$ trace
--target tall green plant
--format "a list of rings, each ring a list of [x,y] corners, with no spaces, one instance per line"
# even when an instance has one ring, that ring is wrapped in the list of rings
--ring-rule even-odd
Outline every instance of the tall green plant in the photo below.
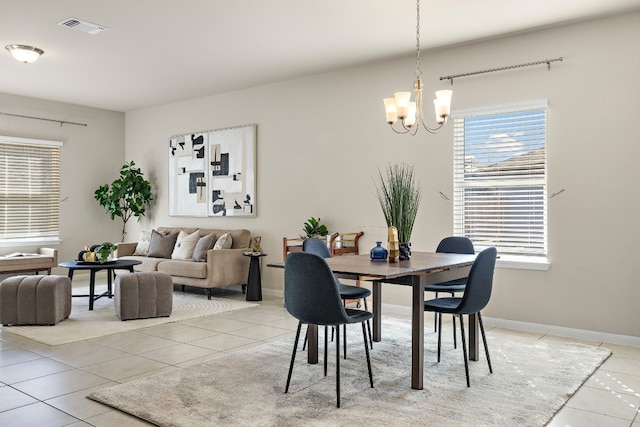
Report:
[[[421,199],[422,193],[420,186],[416,179],[413,166],[402,163],[393,165],[389,164],[386,169],[385,174],[378,168],[378,180],[376,184],[377,196],[385,218],[388,227],[394,225],[397,229],[400,242],[409,242]]]
[[[123,221],[122,234],[122,242],[126,233],[126,223],[134,215],[139,222],[142,216],[144,216],[153,198],[149,181],[145,180],[140,168],[135,168],[135,163],[132,161],[123,165],[120,171],[120,177],[116,180],[112,182],[111,186],[107,184],[102,185],[95,191],[94,196],[99,203],[107,212],[112,220],[119,216]]]

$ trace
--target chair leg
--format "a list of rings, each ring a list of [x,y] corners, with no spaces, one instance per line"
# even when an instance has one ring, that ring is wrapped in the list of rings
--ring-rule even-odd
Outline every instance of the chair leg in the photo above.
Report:
[[[486,355],[490,373],[493,373],[487,343],[485,332],[480,312],[478,312],[478,320],[480,328]]]
[[[371,328],[370,324],[370,320],[367,320],[367,326],[370,348],[373,349],[373,344]],[[365,311],[369,311],[366,298],[363,298],[364,302]]]
[[[461,335],[463,352],[465,368],[466,379],[467,387],[470,387],[469,373],[468,364],[467,350],[466,343],[464,327],[463,315],[461,313],[460,318],[460,323]]]
[[[334,328],[336,335],[336,384],[337,406],[339,409],[340,405],[340,330],[339,325]]]
[[[369,376],[371,388],[373,388],[374,387],[373,382],[371,365],[369,349],[369,346],[367,342],[367,337],[365,329],[365,326],[364,321],[362,324],[363,338],[366,355]]]
[[[300,334],[302,324],[303,323],[299,321],[296,333],[296,335],[293,348],[291,360],[286,384],[285,393],[288,393],[290,382],[292,376],[292,372],[293,368]]]
[[[443,314],[435,312],[438,314],[438,329],[437,327],[438,332],[438,336],[437,355],[437,360],[438,364],[440,362],[441,352],[441,339],[442,319],[442,315]]]
[[[328,356],[328,327],[329,326],[325,325],[324,342],[324,376],[327,376]]]
[[[343,327],[344,335],[343,333],[344,351],[344,359],[348,358],[347,357],[347,335],[346,324],[344,324]],[[339,327],[338,325],[337,327]]]
[[[455,315],[452,315],[453,331],[453,335],[454,349],[458,348],[457,347],[456,336],[456,319]]]
[[[453,335],[454,349],[458,348],[457,347],[456,334],[456,320],[455,315],[452,315],[453,331]],[[455,293],[454,292],[450,292],[451,296],[454,297],[455,297]]]
[[[305,333],[305,334],[302,350],[304,351],[306,348],[307,343],[308,339],[308,329]]]
[[[441,314],[437,312],[434,312],[434,332],[437,332],[437,326],[438,316]],[[435,298],[438,298],[438,292],[435,292]]]

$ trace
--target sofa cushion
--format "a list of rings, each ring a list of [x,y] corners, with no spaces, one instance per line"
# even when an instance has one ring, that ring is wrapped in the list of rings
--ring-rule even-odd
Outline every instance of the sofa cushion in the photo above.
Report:
[[[172,276],[178,276],[202,279],[207,278],[207,263],[178,260],[162,260],[157,266],[157,270],[171,275]]]
[[[145,256],[148,254],[151,241],[151,232],[145,231],[141,231],[135,250],[133,255],[138,256]]]
[[[194,249],[199,239],[199,232],[197,229],[194,233],[189,234],[184,231],[180,231],[178,236],[173,250],[171,255],[171,259],[184,260],[191,260],[192,258]]]
[[[166,235],[159,232],[155,230],[152,231],[150,246],[147,255],[148,257],[163,258],[170,258],[174,248],[179,233],[173,233]]]
[[[251,234],[249,230],[245,229],[212,229],[200,228],[200,235],[204,236],[213,232],[216,236],[220,236],[225,233],[229,233],[232,238],[232,249],[241,249],[249,248],[251,243]],[[190,234],[197,230],[197,228],[181,227],[157,227],[156,230],[162,233],[178,233],[182,230]]]
[[[148,272],[157,270],[157,265],[161,262],[167,260],[163,258],[154,258],[143,256],[124,256],[119,258],[123,260],[136,260],[142,263],[134,266],[134,271],[139,272]]]
[[[212,248],[215,241],[216,234],[212,233],[202,237],[199,239],[193,252],[192,259],[195,262],[206,262],[207,258],[207,251]]]
[[[231,233],[225,233],[217,240],[213,248],[214,250],[225,249],[230,249],[232,246],[232,238],[230,234]]]

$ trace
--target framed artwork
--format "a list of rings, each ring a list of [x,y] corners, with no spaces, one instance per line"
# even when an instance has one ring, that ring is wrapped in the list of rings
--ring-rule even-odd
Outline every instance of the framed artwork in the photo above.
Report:
[[[247,125],[238,127],[172,136],[169,141],[169,216],[228,216],[255,217],[256,159],[256,125]]]

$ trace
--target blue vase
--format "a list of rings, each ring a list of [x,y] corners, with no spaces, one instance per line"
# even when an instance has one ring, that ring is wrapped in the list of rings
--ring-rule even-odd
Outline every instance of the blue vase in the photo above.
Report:
[[[386,261],[388,254],[388,250],[380,245],[383,242],[376,242],[376,246],[370,250],[370,257],[372,261]]]

